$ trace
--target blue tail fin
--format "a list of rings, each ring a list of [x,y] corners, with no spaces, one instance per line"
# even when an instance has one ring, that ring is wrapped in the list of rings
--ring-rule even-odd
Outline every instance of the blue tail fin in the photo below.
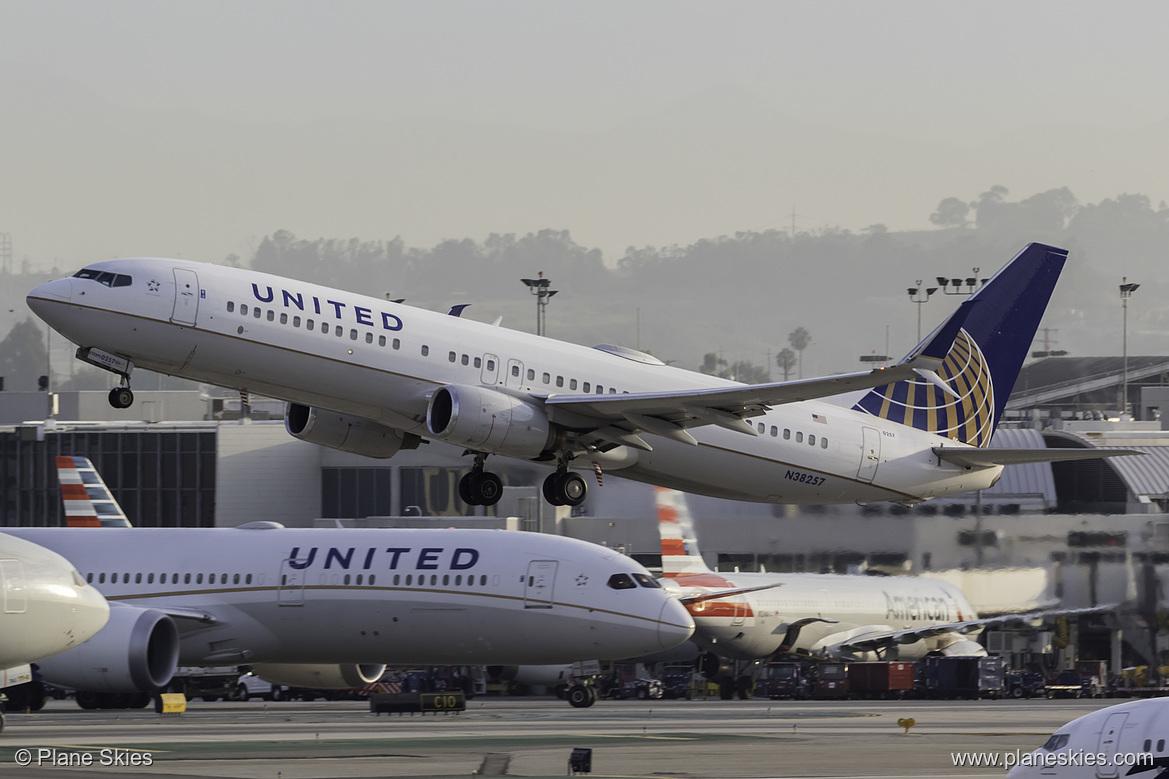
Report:
[[[899,382],[870,390],[853,408],[975,446],[987,447],[1028,352],[1066,258],[1068,251],[1041,244],[1029,244],[909,354],[923,353],[931,343],[951,341],[935,337],[943,331],[957,329],[957,335],[936,372],[957,396],[947,394],[925,378]]]

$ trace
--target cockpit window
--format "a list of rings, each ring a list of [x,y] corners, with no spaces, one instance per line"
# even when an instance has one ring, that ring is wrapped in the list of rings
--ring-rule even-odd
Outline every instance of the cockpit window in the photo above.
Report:
[[[1070,734],[1062,734],[1058,733],[1051,736],[1048,740],[1042,747],[1043,750],[1048,751],[1056,751],[1065,747],[1068,743],[1070,738]]]
[[[645,574],[635,573],[631,575],[637,583],[642,587],[647,588],[661,588],[661,586],[655,579]]]
[[[132,277],[124,274],[117,274],[109,272],[86,268],[81,270],[74,274],[74,278],[90,279],[109,287],[117,287],[130,286],[132,283]]]
[[[612,574],[607,583],[607,586],[615,590],[632,589],[638,587],[630,575],[623,573]]]

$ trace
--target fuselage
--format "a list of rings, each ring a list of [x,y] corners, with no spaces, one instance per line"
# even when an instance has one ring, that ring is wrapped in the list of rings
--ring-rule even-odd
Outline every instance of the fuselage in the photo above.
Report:
[[[184,665],[218,665],[248,663],[395,663],[548,663],[635,655],[674,646],[689,638],[694,624],[682,605],[660,588],[636,562],[611,550],[572,539],[532,533],[487,530],[265,529],[19,529],[12,534],[50,549],[67,559],[112,603],[160,610],[176,618],[181,638],[179,662]]]
[[[177,260],[125,259],[97,262],[85,269],[89,277],[60,279],[35,288],[28,296],[29,307],[71,341],[128,358],[138,367],[361,417],[410,433],[432,438],[425,422],[430,396],[443,385],[485,386],[538,404],[548,396],[692,391],[737,384],[706,375],[329,288],[247,270]],[[724,498],[779,503],[834,503],[890,500],[914,503],[940,495],[989,487],[1001,475],[1001,468],[967,469],[940,461],[930,450],[941,441],[936,434],[816,400],[781,405],[747,421],[759,432],[755,437],[711,424],[690,429],[698,448],[661,436],[652,436],[652,452],[623,447],[593,456],[600,466],[636,480]],[[551,419],[563,432],[573,429],[572,418],[557,419],[553,408]],[[589,461],[578,459],[573,467],[590,468]]]
[[[781,648],[792,653],[832,653],[835,644],[871,633],[888,633],[976,619],[977,615],[959,589],[941,580],[921,577],[875,577],[814,574],[720,573],[674,573],[665,580],[667,588],[685,594],[773,585],[768,589],[694,603],[688,607],[696,622],[695,643],[722,656],[740,659],[759,659],[769,657]],[[933,638],[900,645],[885,653],[888,659],[916,660],[961,638],[949,632]]]
[[[84,581],[70,561],[49,549],[7,533],[0,534],[0,668],[32,663],[62,652],[85,641],[106,625],[110,607],[99,592]]]

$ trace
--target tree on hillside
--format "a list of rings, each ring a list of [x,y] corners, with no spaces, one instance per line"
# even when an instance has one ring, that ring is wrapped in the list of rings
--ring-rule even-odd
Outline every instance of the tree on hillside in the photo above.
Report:
[[[0,344],[0,376],[4,377],[4,390],[36,391],[38,378],[47,372],[47,355],[44,334],[30,316],[14,326]]]
[[[963,227],[967,225],[970,211],[970,205],[955,197],[950,197],[941,201],[936,212],[929,217],[930,222],[941,227]]]
[[[788,381],[790,376],[791,370],[796,367],[797,361],[797,355],[792,349],[785,347],[777,353],[776,358],[777,367],[783,371],[783,380]]]
[[[797,354],[798,375],[802,380],[802,352],[809,344],[811,340],[810,333],[803,327],[797,327],[788,337],[788,341]]]

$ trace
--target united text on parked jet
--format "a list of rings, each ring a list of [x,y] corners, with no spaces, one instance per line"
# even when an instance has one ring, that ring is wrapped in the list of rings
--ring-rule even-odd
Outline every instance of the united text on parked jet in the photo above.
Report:
[[[53,551],[77,567],[79,587],[90,584],[110,601],[109,622],[89,640],[38,665],[48,682],[94,693],[150,692],[166,686],[177,666],[252,665],[265,679],[295,686],[349,687],[377,680],[385,664],[542,664],[625,657],[671,648],[690,637],[694,624],[682,605],[666,593],[640,564],[612,550],[574,539],[528,532],[472,529],[290,529],[270,522],[236,528],[133,528],[84,525],[65,528],[9,528],[7,534]],[[63,493],[76,509],[87,500],[69,484],[82,479],[62,478]],[[59,457],[62,472],[92,470],[85,458]],[[93,507],[76,515],[99,514]]]
[[[569,469],[612,470],[633,479],[725,498],[782,503],[896,501],[911,505],[935,496],[990,487],[1007,463],[1101,456],[1097,450],[986,450],[1066,258],[1065,250],[1031,243],[897,365],[871,372],[747,386],[667,366],[650,355],[611,345],[589,348],[249,270],[166,259],[120,259],[93,263],[72,276],[36,287],[27,297],[32,311],[80,347],[77,356],[123,376],[110,401],[121,408],[131,404],[130,376],[135,366],[289,401],[286,428],[299,439],[382,458],[431,438],[464,447],[476,457],[459,490],[465,503],[490,505],[500,498],[501,479],[484,466],[489,454],[547,462],[557,468],[544,483],[544,496],[554,504],[578,505],[588,490],[583,476]],[[814,400],[857,390],[870,390],[851,409]]]

